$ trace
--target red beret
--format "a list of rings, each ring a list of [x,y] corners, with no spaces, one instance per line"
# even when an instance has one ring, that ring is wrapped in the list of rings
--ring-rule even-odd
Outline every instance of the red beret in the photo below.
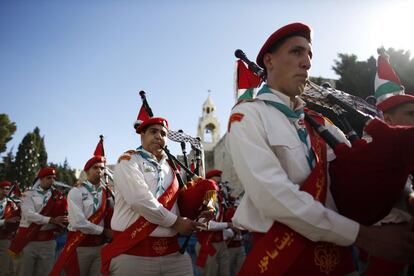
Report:
[[[12,184],[12,183],[8,181],[1,181],[0,183],[0,187],[5,187],[10,186],[11,188]]]
[[[210,179],[215,176],[221,177],[222,173],[222,171],[221,170],[213,169],[215,170],[210,170],[210,171],[206,173],[206,179]]]
[[[281,28],[274,32],[266,41],[262,47],[256,59],[256,63],[263,68],[265,68],[263,61],[264,56],[270,49],[274,44],[282,39],[286,38],[290,36],[296,35],[304,37],[311,43],[312,30],[308,25],[301,23],[292,23]]]
[[[97,155],[93,157],[87,161],[84,167],[84,170],[85,172],[89,170],[94,164],[99,163],[105,163],[106,161],[105,157],[103,156]]]
[[[45,167],[43,168],[39,171],[39,172],[37,176],[40,178],[41,178],[51,175],[56,175],[56,171],[55,168],[51,167]]]
[[[144,129],[148,126],[152,125],[157,124],[164,126],[167,130],[169,129],[167,120],[161,117],[153,117],[146,120],[140,124],[135,126],[136,130],[136,131],[139,135],[142,131]]]
[[[388,110],[398,106],[399,105],[410,102],[414,103],[414,96],[407,94],[402,94],[400,95],[395,95],[388,98],[383,101],[377,105],[377,108],[384,112],[385,112]]]

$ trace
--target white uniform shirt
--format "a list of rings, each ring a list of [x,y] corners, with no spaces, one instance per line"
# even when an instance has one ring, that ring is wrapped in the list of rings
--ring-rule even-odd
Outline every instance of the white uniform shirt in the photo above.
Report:
[[[8,201],[7,197],[4,197],[4,198],[0,200],[0,227],[4,226],[5,222],[4,216],[6,207],[8,202]]]
[[[264,233],[270,229],[274,221],[287,225],[300,234],[313,241],[325,241],[345,246],[352,244],[355,240],[359,230],[359,224],[337,213],[329,188],[327,194],[326,207],[314,200],[310,194],[299,190],[300,186],[310,174],[310,170],[301,141],[294,126],[282,112],[262,101],[255,101],[239,104],[232,110],[232,114],[237,113],[244,114],[242,120],[231,123],[230,132],[227,136],[226,146],[230,153],[237,174],[245,190],[244,195],[233,219],[235,225],[251,231]],[[257,97],[263,100],[274,100],[278,97],[288,106],[292,107],[289,97],[273,90],[273,94],[262,94]],[[327,122],[326,125],[339,140],[346,141],[345,135]],[[328,161],[334,159],[333,151],[328,147]]]
[[[114,173],[115,199],[114,213],[111,222],[112,229],[116,231],[123,231],[136,221],[141,215],[150,222],[159,225],[150,235],[157,237],[168,237],[176,235],[178,233],[170,227],[174,224],[179,214],[177,203],[175,203],[170,211],[163,207],[155,196],[158,179],[158,173],[156,168],[148,161],[138,154],[132,154],[130,160],[122,160],[116,165]],[[162,187],[166,190],[173,181],[173,172],[165,158],[158,162],[165,177],[162,183]]]
[[[49,230],[57,227],[53,224],[49,224],[50,217],[41,215],[40,213],[44,206],[46,206],[48,198],[50,198],[50,193],[46,192],[46,190],[44,194],[38,192],[34,186],[34,189],[26,191],[23,197],[22,196],[21,213],[22,215],[20,223],[20,227],[28,227],[31,223],[35,223],[41,225],[43,225],[40,230]],[[44,190],[40,186],[39,189]]]
[[[86,180],[86,184],[82,183],[79,187],[75,187],[70,190],[67,197],[68,203],[68,215],[69,225],[68,227],[69,231],[76,231],[78,230],[85,234],[89,234],[98,235],[102,233],[104,229],[104,219],[102,219],[98,225],[90,222],[88,219],[91,216],[99,209],[102,203],[102,193],[105,192],[97,193],[98,205],[95,211],[94,208],[94,197],[88,190],[84,185],[89,185],[95,192],[97,189],[93,184]]]

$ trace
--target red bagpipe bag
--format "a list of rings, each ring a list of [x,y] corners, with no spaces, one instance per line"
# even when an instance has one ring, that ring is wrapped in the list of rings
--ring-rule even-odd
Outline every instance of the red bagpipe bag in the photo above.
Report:
[[[68,238],[65,245],[54,266],[49,276],[57,276],[61,274],[61,270],[65,270],[66,275],[80,275],[79,266],[77,258],[76,248],[84,241],[87,236],[92,236],[84,234],[80,231],[76,231],[76,232],[68,234]],[[91,216],[87,219],[94,224],[99,224],[100,221],[108,216],[107,199],[107,193],[106,191],[102,193],[102,203],[99,209]],[[100,235],[92,235],[97,237],[96,238],[101,240],[103,237]],[[111,216],[113,214],[108,214]]]
[[[321,242],[313,242],[299,234],[287,226],[275,221],[269,231],[261,236],[254,244],[252,249],[246,259],[238,275],[244,276],[257,275],[338,275],[345,275],[353,271],[353,266],[351,252],[350,248],[344,247],[339,247],[331,243]],[[311,139],[312,148],[317,158],[316,165],[309,176],[301,186],[300,190],[308,193],[314,197],[314,199],[324,204],[326,199],[327,189],[327,174],[326,145],[323,139],[313,131],[306,121],[306,125]],[[312,112],[312,117],[323,124],[325,120]]]
[[[34,223],[30,223],[29,227],[19,227],[15,237],[13,239],[9,248],[9,252],[13,257],[17,257],[26,245],[31,241],[35,239],[40,230],[43,225],[39,225]],[[41,215],[49,217],[53,217],[62,216],[67,214],[67,201],[65,197],[58,190],[54,189],[51,196],[46,204],[40,212]]]
[[[370,225],[380,220],[388,214],[401,195],[409,175],[414,169],[414,127],[390,126],[378,119],[374,119],[366,126],[365,130],[372,138],[372,142],[367,142],[360,140],[350,148],[342,144],[335,148],[336,159],[330,163],[329,171],[331,179],[331,191],[339,212],[343,215],[365,225]]]
[[[221,216],[223,212],[221,206],[218,192],[219,188],[214,180],[198,178],[198,179],[188,182],[185,187],[181,189],[178,199],[178,205],[182,216],[195,220],[199,218],[200,212],[206,210],[213,210]],[[197,259],[197,264],[203,268],[208,255],[214,255],[216,251],[211,244],[214,232],[208,231],[202,231],[197,233],[198,240],[201,246],[199,255]]]
[[[7,200],[7,203],[4,212],[3,218],[0,219],[8,219],[14,217],[20,217],[21,215],[21,211],[20,207],[11,200]],[[17,223],[7,223],[2,227],[0,227],[0,239],[12,239],[15,234],[16,230],[18,229],[19,223],[20,222],[15,222]]]
[[[218,192],[218,187],[215,181],[208,179],[203,179],[199,178],[195,180],[188,182],[185,187],[180,190],[178,200],[178,204],[181,216],[189,218],[193,220],[197,219],[202,209],[209,209],[207,208],[215,209],[214,205],[217,200]]]

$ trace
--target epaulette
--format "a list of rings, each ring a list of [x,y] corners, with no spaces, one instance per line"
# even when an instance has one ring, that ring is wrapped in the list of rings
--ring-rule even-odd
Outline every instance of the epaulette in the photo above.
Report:
[[[119,163],[123,160],[127,160],[128,161],[130,160],[132,155],[136,154],[138,152],[135,150],[129,150],[127,151],[121,155],[118,159],[118,163]]]
[[[227,127],[227,132],[230,132],[231,124],[236,121],[241,122],[244,116],[244,114],[240,113],[234,113],[230,116]],[[243,103],[259,101],[258,100],[257,98],[253,98],[251,99],[243,99],[238,101],[232,108],[233,109],[237,106]]]

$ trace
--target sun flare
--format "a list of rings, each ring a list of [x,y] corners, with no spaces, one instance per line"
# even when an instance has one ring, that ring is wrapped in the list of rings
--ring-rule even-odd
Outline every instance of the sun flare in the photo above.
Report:
[[[397,49],[409,50],[413,56],[414,52],[414,25],[413,20],[414,2],[410,1],[393,1],[385,2],[379,1],[378,5],[371,15],[370,22],[370,37],[372,41],[378,44],[378,47],[383,46],[387,48],[391,47]]]

